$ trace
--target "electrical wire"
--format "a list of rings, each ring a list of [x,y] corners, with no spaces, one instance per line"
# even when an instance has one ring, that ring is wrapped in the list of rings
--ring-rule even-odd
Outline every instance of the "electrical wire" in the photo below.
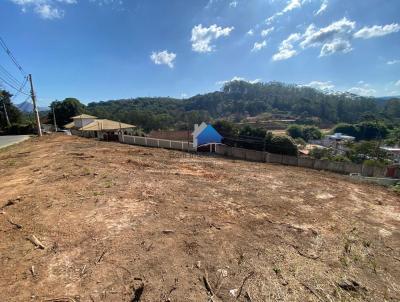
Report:
[[[19,80],[12,75],[8,70],[1,65],[0,66],[0,71],[2,71],[4,75],[5,75],[7,79],[17,86],[21,86],[22,84]]]
[[[22,91],[22,87],[18,88],[17,88],[12,84],[11,84],[6,80],[0,76],[0,80],[1,80],[10,87],[17,91],[17,93],[21,93],[28,96],[30,94],[26,94],[28,93]]]
[[[29,78],[25,77],[25,81],[24,82],[21,86],[19,91],[11,98],[14,100],[15,100],[18,95],[22,93],[22,91],[25,87],[28,81],[28,79]],[[28,95],[28,99],[30,96],[29,92],[24,91],[26,92],[23,94]]]
[[[0,36],[0,45],[5,51],[10,58],[19,70],[24,76],[26,76],[26,72],[24,70],[18,62],[15,57],[11,51],[7,46],[3,39]]]

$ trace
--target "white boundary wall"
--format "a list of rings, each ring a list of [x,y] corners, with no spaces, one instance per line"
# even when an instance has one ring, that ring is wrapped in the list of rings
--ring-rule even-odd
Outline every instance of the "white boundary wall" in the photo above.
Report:
[[[195,151],[197,150],[193,147],[193,143],[182,141],[177,141],[153,138],[137,136],[123,135],[119,134],[119,142],[126,144],[143,146],[169,149],[185,151]]]

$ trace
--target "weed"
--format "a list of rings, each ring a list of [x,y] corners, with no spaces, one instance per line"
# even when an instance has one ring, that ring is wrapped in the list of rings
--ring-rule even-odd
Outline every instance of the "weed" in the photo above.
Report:
[[[90,168],[85,167],[82,172],[82,175],[85,176],[92,174],[91,173],[89,169]]]
[[[114,184],[111,180],[107,180],[105,183],[105,188],[111,188]]]
[[[7,166],[8,165],[11,167],[13,167],[17,165],[17,161],[15,160],[10,160],[7,162]]]

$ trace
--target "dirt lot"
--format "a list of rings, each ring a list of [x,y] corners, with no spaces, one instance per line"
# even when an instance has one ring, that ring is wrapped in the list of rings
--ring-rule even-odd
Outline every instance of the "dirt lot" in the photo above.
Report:
[[[48,136],[41,139],[33,139],[0,151],[0,301],[8,301],[245,301],[400,301],[400,196],[378,186],[353,183],[343,176],[293,167],[255,163],[212,157],[189,156],[180,152],[138,147],[65,136]],[[43,245],[44,249],[35,246],[33,236]]]

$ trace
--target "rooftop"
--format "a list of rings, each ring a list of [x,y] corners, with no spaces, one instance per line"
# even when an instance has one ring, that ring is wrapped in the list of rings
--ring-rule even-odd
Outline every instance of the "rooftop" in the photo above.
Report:
[[[96,119],[96,120],[81,128],[78,130],[87,131],[92,131],[111,130],[116,130],[123,129],[136,128],[136,126],[115,121],[104,119]]]
[[[82,114],[74,117],[71,118],[74,119],[97,119],[97,117],[86,114]]]

